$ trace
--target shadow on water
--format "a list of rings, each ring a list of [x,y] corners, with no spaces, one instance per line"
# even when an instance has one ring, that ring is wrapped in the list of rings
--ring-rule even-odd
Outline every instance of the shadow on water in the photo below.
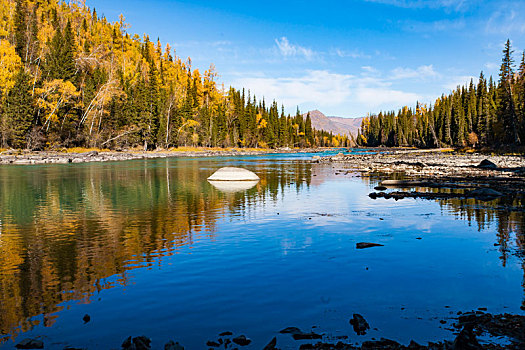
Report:
[[[273,160],[258,158],[238,160],[200,159],[135,161],[102,164],[64,165],[22,167],[10,166],[0,167],[0,332],[5,341],[38,325],[53,327],[68,300],[89,303],[95,293],[118,286],[127,286],[130,282],[129,271],[162,263],[163,259],[198,244],[202,239],[216,239],[218,223],[222,220],[241,220],[258,207],[275,203],[287,193],[304,191],[313,186],[319,186],[333,177],[332,169],[311,164],[302,160]],[[525,247],[525,214],[515,209],[524,207],[524,198],[502,198],[491,202],[480,202],[472,199],[443,200],[438,202],[445,215],[454,215],[483,230],[496,224],[497,236],[494,243],[500,253],[501,264],[506,265],[509,253],[520,257]],[[206,181],[207,177],[226,162],[230,165],[245,167],[257,173],[261,179],[255,186],[234,191],[217,189]],[[374,180],[363,178],[364,186],[373,186]]]

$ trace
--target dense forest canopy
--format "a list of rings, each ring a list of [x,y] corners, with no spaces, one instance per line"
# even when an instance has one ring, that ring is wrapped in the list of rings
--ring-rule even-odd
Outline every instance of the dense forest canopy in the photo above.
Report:
[[[521,62],[516,72],[510,40],[506,40],[498,83],[494,82],[491,76],[488,80],[481,71],[477,84],[472,81],[467,86],[459,86],[448,95],[443,95],[430,106],[418,103],[415,109],[405,107],[397,112],[392,111],[369,116],[363,120],[361,128],[356,140],[358,144],[369,146],[401,146],[434,147],[450,146],[461,147],[466,146],[495,148],[501,146],[512,147],[521,146],[525,141],[525,51],[521,56]]]
[[[59,2],[55,0],[0,0],[0,147],[26,148],[36,150],[78,146],[85,147],[121,148],[138,147],[148,149],[176,147],[181,145],[213,147],[273,147],[350,146],[349,138],[312,129],[310,118],[304,119],[299,112],[294,116],[286,115],[275,101],[269,104],[250,95],[249,91],[223,88],[216,83],[217,73],[212,65],[203,73],[192,67],[190,58],[182,60],[168,44],[162,45],[159,40],[153,41],[146,35],[130,34],[124,16],[112,24],[85,5],[84,1]]]

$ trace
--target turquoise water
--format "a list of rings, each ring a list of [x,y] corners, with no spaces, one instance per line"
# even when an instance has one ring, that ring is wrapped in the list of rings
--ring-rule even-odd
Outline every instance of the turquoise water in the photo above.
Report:
[[[119,348],[125,337],[143,335],[152,338],[154,348],[161,348],[170,338],[190,349],[201,349],[225,330],[245,335],[254,341],[247,348],[260,349],[276,335],[279,348],[294,349],[301,343],[277,332],[290,325],[322,334],[326,342],[347,335],[352,343],[384,336],[407,344],[412,339],[422,343],[455,337],[449,329],[457,313],[485,307],[492,313],[519,313],[524,299],[522,248],[524,213],[507,209],[513,200],[503,199],[492,202],[473,201],[371,200],[368,196],[379,179],[364,178],[341,165],[309,163],[312,154],[274,155],[259,156],[165,159],[103,163],[0,167],[0,314],[1,348],[9,348],[26,337],[41,337],[48,348],[62,349],[66,345],[87,348]],[[239,192],[223,192],[210,185],[205,179],[222,166],[240,166],[256,172],[262,179],[255,187]],[[354,312],[364,315],[372,329],[364,336],[357,336],[348,322]],[[378,242],[385,246],[356,251],[356,242]],[[90,322],[83,324],[83,315],[90,314]]]

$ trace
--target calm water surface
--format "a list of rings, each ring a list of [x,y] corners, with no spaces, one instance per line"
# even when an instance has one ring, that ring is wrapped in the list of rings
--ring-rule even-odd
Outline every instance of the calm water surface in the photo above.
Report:
[[[510,208],[524,205],[522,199],[502,199],[488,203],[474,201],[372,200],[367,196],[379,179],[361,178],[354,172],[335,174],[332,165],[308,163],[309,155],[270,155],[253,157],[164,159],[71,165],[0,166],[0,347],[9,348],[25,337],[41,337],[48,348],[62,349],[66,345],[89,348],[119,348],[123,338],[144,334],[153,339],[153,348],[161,348],[170,338],[191,349],[202,349],[223,330],[246,335],[254,341],[248,348],[261,349],[274,335],[283,349],[297,348],[298,343],[276,332],[285,327],[294,326],[324,334],[324,340],[338,341],[336,337],[347,335],[352,343],[383,336],[405,343],[452,339],[451,319],[458,312],[485,307],[492,313],[509,312],[523,314],[524,289],[523,282],[524,213]],[[222,166],[239,166],[255,171],[262,179],[254,188],[237,192],[224,192],[211,186],[205,179]],[[363,314],[373,329],[364,336],[356,336],[348,322],[353,313]],[[355,243],[363,241],[378,242],[385,246],[356,251]],[[85,325],[81,317],[89,313],[91,321]]]

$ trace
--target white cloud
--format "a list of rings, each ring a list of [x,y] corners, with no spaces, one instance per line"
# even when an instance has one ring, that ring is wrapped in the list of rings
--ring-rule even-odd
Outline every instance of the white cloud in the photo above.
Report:
[[[440,75],[434,70],[433,65],[423,65],[415,69],[408,68],[398,67],[391,71],[391,79],[412,79],[416,78],[421,80],[429,78],[437,77]]]
[[[275,39],[275,42],[279,51],[282,56],[287,57],[303,57],[307,59],[312,59],[315,54],[314,50],[297,45],[291,44],[286,37],[282,37],[279,39]]]
[[[266,77],[250,77],[237,79],[233,85],[236,86],[243,86],[249,88],[253,94],[262,98],[263,96],[267,99],[275,99],[289,108],[306,103],[316,104],[322,106],[344,103],[351,96],[351,85],[353,76],[349,75],[332,73],[321,70],[313,70],[307,72],[304,76],[298,77],[282,77],[278,78]]]
[[[320,108],[341,109],[345,106],[352,106],[352,114],[356,116],[363,115],[368,112],[378,112],[382,110],[396,109],[404,105],[413,105],[418,100],[422,101],[426,98],[417,93],[404,91],[392,87],[392,82],[380,76],[380,72],[373,67],[365,66],[363,74],[359,76],[335,73],[324,70],[310,70],[301,76],[291,77],[281,77],[277,78],[258,75],[249,77],[241,77],[234,81],[232,85],[246,87],[259,98],[263,97],[267,100],[276,100],[285,105],[290,111],[298,105],[301,109],[314,108]]]

